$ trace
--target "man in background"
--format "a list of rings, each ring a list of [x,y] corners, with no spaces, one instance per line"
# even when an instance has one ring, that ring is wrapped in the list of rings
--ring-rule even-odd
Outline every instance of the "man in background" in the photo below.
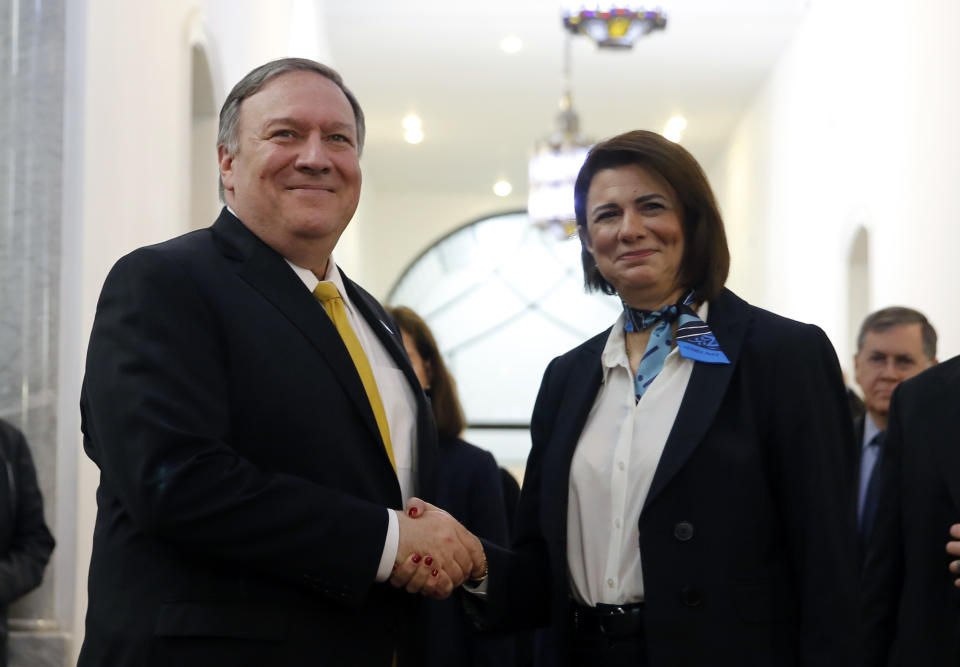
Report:
[[[0,419],[0,667],[7,667],[7,608],[13,601],[40,585],[45,567],[56,544],[44,520],[43,504],[29,447],[22,432]]]
[[[948,568],[951,557],[944,549],[952,523],[960,516],[960,451],[954,419],[960,400],[960,357],[955,357],[899,385],[891,405],[885,455],[879,465],[883,488],[863,574],[864,591],[865,667],[903,666],[954,667],[960,663],[960,593]],[[960,555],[956,541],[950,546]],[[960,529],[953,536],[960,538]]]
[[[859,469],[857,493],[857,513],[861,561],[865,554],[865,548],[875,521],[878,500],[882,491],[880,477],[876,474],[877,462],[883,455],[891,395],[898,385],[936,363],[937,334],[923,314],[910,308],[896,306],[882,309],[868,315],[863,322],[857,340],[857,352],[854,358],[855,378],[862,391],[866,414],[854,421],[859,453]]]
[[[384,667],[422,664],[422,642],[430,630],[418,624],[418,592],[442,598],[468,576],[480,577],[486,564],[479,542],[445,512],[412,519],[401,510],[405,497],[434,495],[437,470],[436,434],[430,409],[404,351],[400,333],[382,307],[338,268],[331,254],[359,204],[364,121],[361,108],[336,71],[307,59],[282,59],[254,69],[232,89],[221,111],[217,147],[224,209],[212,227],[136,251],[118,261],[104,283],[91,336],[81,402],[85,450],[101,470],[84,642],[79,667],[352,665]]]

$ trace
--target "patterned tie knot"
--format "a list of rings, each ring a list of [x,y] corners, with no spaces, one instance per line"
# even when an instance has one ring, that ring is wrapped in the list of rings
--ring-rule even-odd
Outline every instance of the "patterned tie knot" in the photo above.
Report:
[[[635,394],[638,401],[660,372],[674,342],[671,337],[673,323],[677,322],[676,341],[681,356],[694,361],[716,364],[730,364],[729,360],[720,348],[719,344],[707,325],[698,316],[691,306],[695,299],[695,290],[689,290],[678,302],[663,307],[657,311],[635,309],[623,302],[626,318],[624,328],[626,332],[642,331],[653,327],[635,376]]]
[[[325,304],[334,299],[342,299],[341,295],[337,287],[333,282],[327,281],[320,281],[313,291],[313,295],[320,301]]]
[[[663,322],[671,324],[676,320],[679,315],[679,308],[675,305],[670,305],[656,311],[636,309],[628,307],[627,311],[628,315],[626,326],[626,331],[643,331],[649,329],[659,322]]]

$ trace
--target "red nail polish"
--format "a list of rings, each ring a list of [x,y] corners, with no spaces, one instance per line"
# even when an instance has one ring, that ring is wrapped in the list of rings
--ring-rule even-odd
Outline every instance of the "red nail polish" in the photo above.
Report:
[[[412,561],[415,563],[419,563],[421,559],[421,557],[419,554],[415,554],[412,558]]]
[[[424,560],[425,565],[429,566],[431,565],[433,561],[432,557],[428,555]]]
[[[437,577],[439,572],[439,570],[437,569],[433,569],[431,574],[432,574],[433,577]]]
[[[412,518],[417,516],[418,512],[418,508],[416,507],[411,507],[408,512],[408,515]]]
[[[392,571],[394,571],[394,573],[397,569],[397,565],[395,563],[392,567]]]

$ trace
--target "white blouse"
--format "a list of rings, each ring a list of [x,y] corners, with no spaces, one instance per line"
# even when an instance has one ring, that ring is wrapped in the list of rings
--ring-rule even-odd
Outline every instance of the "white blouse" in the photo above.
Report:
[[[625,315],[621,314],[611,331],[602,354],[603,381],[578,442],[570,470],[567,527],[567,554],[572,593],[578,602],[592,606],[599,604],[625,604],[644,600],[644,587],[639,545],[639,517],[665,445],[675,420],[695,363],[681,356],[675,345],[667,356],[663,368],[638,403],[635,398],[633,376],[628,359],[623,328]],[[696,312],[706,322],[708,306],[705,302]]]

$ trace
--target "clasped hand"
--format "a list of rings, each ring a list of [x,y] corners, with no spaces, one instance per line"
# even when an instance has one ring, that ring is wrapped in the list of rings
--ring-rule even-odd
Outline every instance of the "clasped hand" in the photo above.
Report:
[[[417,498],[410,498],[404,512],[397,512],[400,530],[397,556],[390,582],[396,587],[438,599],[443,599],[449,596],[455,588],[468,579],[479,579],[486,574],[486,561],[482,546],[477,538],[446,512]]]
[[[948,554],[955,558],[960,559],[960,524],[955,524],[951,526],[949,533],[952,540],[948,542],[946,550]],[[957,577],[954,582],[954,585],[960,588],[960,560],[952,560],[948,566],[951,573]]]

